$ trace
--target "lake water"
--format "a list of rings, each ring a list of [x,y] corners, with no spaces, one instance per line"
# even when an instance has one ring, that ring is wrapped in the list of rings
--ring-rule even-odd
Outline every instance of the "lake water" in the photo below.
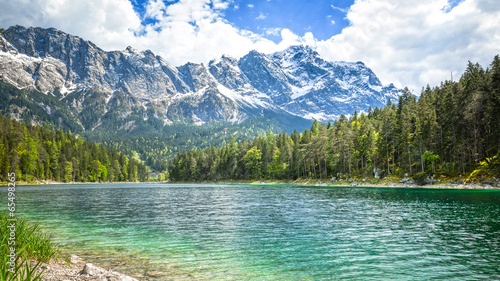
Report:
[[[397,280],[469,280],[500,279],[500,191],[329,187],[311,187],[255,185],[155,184],[80,184],[19,187],[17,191],[17,212],[41,223],[67,251],[79,254],[87,260],[134,276],[142,280],[186,279],[201,280]],[[0,209],[5,209],[7,202],[6,187],[0,189]]]

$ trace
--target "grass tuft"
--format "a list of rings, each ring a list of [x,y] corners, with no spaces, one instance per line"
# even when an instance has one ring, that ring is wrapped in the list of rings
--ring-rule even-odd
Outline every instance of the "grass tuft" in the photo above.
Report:
[[[11,237],[11,228],[7,227],[14,221],[9,221],[10,218],[7,212],[3,211],[0,214],[0,281],[27,280],[40,280],[44,270],[38,270],[42,263],[46,263],[59,258],[60,248],[51,242],[51,237],[44,233],[39,224],[29,222],[24,218],[18,218],[15,222],[15,244],[9,245],[9,237]],[[11,268],[11,258],[9,255],[11,252],[11,247],[15,248],[15,256],[13,259],[15,266]]]

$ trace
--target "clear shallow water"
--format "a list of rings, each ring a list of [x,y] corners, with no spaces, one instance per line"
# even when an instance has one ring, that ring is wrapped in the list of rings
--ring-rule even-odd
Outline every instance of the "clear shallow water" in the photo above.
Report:
[[[162,280],[172,276],[180,279],[233,280],[387,280],[391,279],[420,280],[446,279],[451,280],[471,280],[500,279],[500,191],[367,188],[231,185],[120,184],[103,184],[99,185],[64,185],[19,187],[16,193],[19,212],[43,224],[68,251],[78,253],[90,261],[109,266],[144,280]],[[0,210],[7,204],[6,188],[0,188]]]

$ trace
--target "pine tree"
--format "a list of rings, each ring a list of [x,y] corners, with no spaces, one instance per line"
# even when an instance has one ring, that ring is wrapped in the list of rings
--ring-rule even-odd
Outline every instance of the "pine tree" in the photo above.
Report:
[[[246,165],[249,170],[251,171],[252,177],[254,179],[258,179],[261,177],[262,157],[262,152],[255,146],[254,146],[247,152],[243,159],[246,161]]]

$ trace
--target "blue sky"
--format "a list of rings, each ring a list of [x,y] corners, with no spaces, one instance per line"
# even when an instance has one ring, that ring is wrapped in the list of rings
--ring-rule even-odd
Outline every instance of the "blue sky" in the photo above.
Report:
[[[28,26],[53,27],[93,42],[105,50],[124,50],[128,45],[140,50],[150,49],[176,67],[187,62],[206,63],[224,54],[238,58],[253,50],[270,53],[282,50],[291,45],[303,44],[311,46],[325,59],[333,61],[362,61],[375,72],[384,84],[394,83],[398,87],[408,86],[417,92],[427,84],[434,86],[452,75],[459,78],[469,61],[478,62],[486,67],[500,50],[500,7],[497,0],[287,0],[32,0],[21,1],[0,0],[1,11],[0,26],[4,28],[17,24]]]
[[[317,1],[279,0],[269,1],[266,0],[262,1],[242,1],[238,4],[238,8],[228,9],[225,15],[227,20],[242,29],[247,29],[262,34],[276,43],[281,39],[270,31],[282,28],[287,28],[297,35],[302,36],[307,32],[312,32],[319,40],[326,40],[339,33],[349,24],[345,17],[348,9],[355,1],[338,1],[334,3],[337,9],[332,7],[332,1],[323,0]]]
[[[277,43],[281,40],[278,30],[285,28],[289,29],[294,33],[302,36],[307,32],[312,32],[319,40],[326,40],[341,32],[343,28],[349,25],[349,21],[346,18],[346,14],[349,8],[354,2],[354,0],[341,0],[337,1],[325,0],[306,1],[302,0],[245,0],[243,1],[232,1],[222,14],[220,15],[232,25],[240,29],[249,30]],[[134,9],[142,18],[142,25],[151,25],[159,22],[157,19],[146,16],[146,8],[149,0],[131,0]],[[167,6],[177,4],[179,0],[173,1],[163,1]]]

